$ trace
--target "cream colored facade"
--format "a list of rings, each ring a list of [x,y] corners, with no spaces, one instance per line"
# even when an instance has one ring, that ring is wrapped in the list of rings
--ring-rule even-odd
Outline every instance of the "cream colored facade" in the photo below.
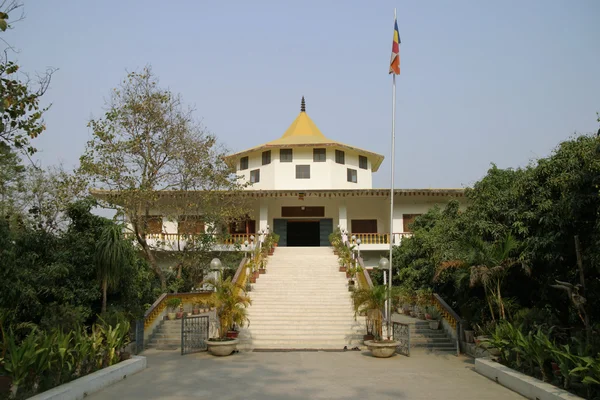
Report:
[[[423,214],[436,205],[443,207],[452,199],[458,200],[463,208],[466,204],[463,189],[398,189],[394,191],[394,207],[393,220],[390,224],[390,189],[372,189],[372,174],[378,170],[384,158],[378,154],[329,139],[323,135],[306,113],[303,99],[301,111],[297,118],[279,139],[227,156],[226,160],[246,182],[255,181],[238,195],[249,201],[251,211],[242,226],[231,233],[231,239],[219,246],[219,250],[240,249],[231,243],[240,244],[270,232],[280,235],[279,246],[329,246],[328,235],[337,228],[360,240],[360,247],[367,266],[374,266],[382,254],[389,250],[390,242],[396,246],[403,238],[410,235],[410,223],[416,215]],[[162,218],[162,231],[151,236],[156,246],[168,251],[176,251],[186,244],[178,233],[178,222],[171,216]],[[157,216],[169,214],[165,206],[169,200],[161,200],[153,212]],[[168,199],[169,194],[164,192],[164,199]]]

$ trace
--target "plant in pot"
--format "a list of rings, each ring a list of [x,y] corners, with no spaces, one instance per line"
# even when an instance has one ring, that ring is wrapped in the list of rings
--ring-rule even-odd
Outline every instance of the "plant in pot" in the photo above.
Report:
[[[365,340],[364,343],[375,357],[382,358],[391,357],[395,352],[399,342],[389,339],[383,339],[382,332],[383,315],[381,310],[384,308],[387,297],[387,287],[383,286],[375,286],[371,288],[361,288],[354,291],[352,295],[353,304],[355,312],[355,317],[362,314],[366,315],[368,331],[367,332],[374,336],[374,340]]]
[[[333,248],[334,254],[338,255],[339,246],[340,246],[342,238],[341,237],[341,232],[339,228],[335,228],[337,229],[331,233],[328,237],[329,241]]]
[[[264,274],[266,273],[266,269],[267,259],[265,258],[260,261],[259,269],[258,270],[259,274]]]
[[[180,298],[176,297],[171,297],[173,298],[168,298],[166,301],[166,306],[168,310],[168,311],[167,315],[169,320],[175,320],[177,315],[177,311],[183,301]]]
[[[238,341],[236,338],[228,337],[228,333],[233,326],[241,327],[249,321],[247,315],[247,307],[251,304],[251,300],[246,293],[245,288],[232,282],[230,277],[225,279],[221,277],[217,280],[211,279],[204,282],[215,289],[209,300],[211,306],[215,307],[219,323],[219,336],[215,338],[211,338],[207,341],[208,349],[213,355],[222,356],[230,355],[236,348]]]
[[[196,302],[193,305],[192,311],[192,315],[198,315],[200,314],[200,310],[201,304]]]
[[[280,235],[275,233],[270,234],[272,235],[273,242],[273,246],[276,247],[278,246],[278,243],[280,239]]]
[[[441,314],[438,309],[434,306],[428,306],[426,309],[426,316],[429,323],[429,325],[430,329],[434,330],[438,330],[441,318]]]

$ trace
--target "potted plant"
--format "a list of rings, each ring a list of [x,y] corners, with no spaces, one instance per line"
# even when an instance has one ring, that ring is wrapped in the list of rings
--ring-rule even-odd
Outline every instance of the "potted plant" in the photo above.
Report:
[[[276,234],[277,233],[272,233],[273,247],[277,247],[280,239],[280,235]]]
[[[219,336],[215,338],[210,338],[206,341],[209,352],[217,356],[226,356],[231,354],[236,348],[239,339],[228,337],[226,336],[233,326],[241,327],[248,322],[247,312],[246,307],[252,303],[243,287],[232,282],[230,278],[224,279],[221,277],[217,280],[211,279],[204,282],[210,285],[215,289],[209,300],[210,304],[215,307],[219,323]]]
[[[176,297],[171,297],[173,298],[168,298],[166,301],[166,306],[168,310],[168,311],[167,315],[169,320],[175,320],[176,318],[176,312],[181,303],[181,299]]]
[[[260,265],[258,271],[259,275],[261,274],[265,274],[266,272],[266,262],[263,258],[263,260],[261,260]]]
[[[179,309],[176,314],[176,319],[182,319],[184,315],[183,306],[183,302],[180,302]]]
[[[367,324],[371,324],[371,333],[374,337],[374,340],[366,340],[364,343],[375,357],[382,358],[390,357],[394,354],[399,343],[398,341],[382,338],[382,331],[383,315],[381,311],[384,308],[387,297],[387,288],[384,286],[375,286],[371,288],[363,288],[355,290],[352,296],[353,304],[355,312],[355,317],[364,313],[368,321]]]
[[[426,312],[428,318],[429,324],[430,329],[434,330],[438,330],[439,328],[440,321],[441,317],[441,314],[437,308],[433,306],[428,306]]]
[[[192,311],[192,315],[199,315],[200,313],[200,303],[194,303],[193,306]]]

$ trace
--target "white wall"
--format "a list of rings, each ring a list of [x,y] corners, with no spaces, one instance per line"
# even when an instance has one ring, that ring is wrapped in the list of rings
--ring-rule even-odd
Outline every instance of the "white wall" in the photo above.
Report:
[[[244,182],[250,180],[250,171],[260,168],[260,182],[248,186],[246,190],[294,190],[327,189],[372,189],[372,174],[370,160],[368,164],[368,169],[359,169],[359,153],[345,149],[345,164],[336,164],[335,159],[335,147],[326,147],[326,162],[313,162],[313,147],[301,147],[293,149],[293,162],[280,162],[279,149],[271,149],[271,164],[262,166],[262,151],[255,152],[249,154],[249,168],[236,173],[243,177]],[[296,165],[310,165],[310,179],[296,179]],[[357,183],[347,182],[347,168],[355,169],[357,173]],[[239,160],[235,168],[239,170]]]

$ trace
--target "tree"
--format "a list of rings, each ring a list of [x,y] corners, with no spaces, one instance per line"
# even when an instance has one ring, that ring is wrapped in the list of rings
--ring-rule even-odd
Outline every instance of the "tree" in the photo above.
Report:
[[[43,114],[48,108],[40,108],[40,99],[48,89],[54,69],[50,68],[43,74],[39,75],[34,83],[26,74],[20,73],[18,65],[7,58],[11,47],[7,43],[8,47],[4,52],[4,59],[0,63],[0,143],[15,149],[24,151],[29,154],[33,154],[36,150],[29,141],[40,135],[46,128],[43,119]],[[0,4],[0,33],[11,27],[8,22],[13,14],[22,7],[21,2],[14,0],[2,0]],[[13,18],[14,22],[23,19],[23,14],[19,17]],[[6,42],[0,37],[2,41]]]
[[[507,277],[509,270],[519,262],[514,256],[514,252],[518,249],[519,244],[510,233],[499,240],[492,243],[485,241],[478,237],[467,238],[467,250],[465,256],[462,260],[454,260],[441,263],[436,272],[436,277],[449,268],[460,268],[466,266],[470,268],[470,285],[474,286],[479,284],[483,285],[490,312],[492,319],[495,319],[495,313],[493,307],[494,303],[498,310],[499,319],[506,319],[506,311],[502,294],[503,281]]]
[[[0,142],[0,217],[6,216],[14,212],[16,208],[15,201],[19,192],[23,192],[23,186],[25,167],[21,166],[21,161],[19,157],[7,144]]]
[[[107,289],[110,287],[114,288],[118,285],[122,270],[130,260],[128,243],[122,239],[122,228],[120,225],[112,224],[104,228],[96,245],[95,258],[98,275],[102,288],[102,306],[101,310],[102,314],[106,314],[107,298]]]
[[[162,289],[166,290],[166,278],[155,257],[155,250],[147,239],[148,225],[158,206],[167,213],[169,218],[178,219],[182,215],[201,215],[205,224],[215,230],[228,218],[244,215],[232,193],[241,187],[236,178],[232,176],[233,170],[223,162],[224,150],[217,142],[216,138],[194,120],[191,109],[184,108],[181,97],[159,87],[157,78],[148,66],[140,72],[129,73],[120,86],[114,90],[107,104],[108,109],[102,118],[91,120],[89,124],[93,136],[81,158],[81,172],[89,177],[92,183],[103,190],[103,205],[113,207],[126,216],[136,241],[161,282]]]

